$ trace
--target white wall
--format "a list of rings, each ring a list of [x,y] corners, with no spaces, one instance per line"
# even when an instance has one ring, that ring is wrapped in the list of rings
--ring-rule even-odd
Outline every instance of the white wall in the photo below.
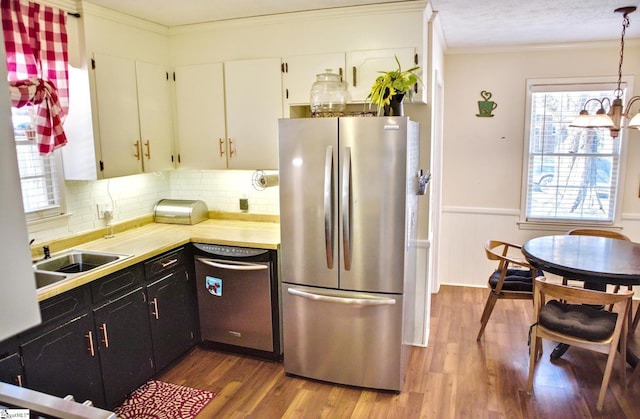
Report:
[[[616,80],[619,51],[619,44],[576,45],[538,48],[516,51],[479,51],[448,54],[445,61],[445,98],[442,191],[442,227],[439,238],[439,283],[486,286],[487,277],[493,265],[484,258],[483,243],[490,238],[522,243],[532,237],[553,233],[540,230],[520,230],[517,223],[520,211],[522,162],[524,138],[525,100],[525,84],[527,78],[544,78],[610,76]],[[640,241],[640,201],[638,194],[640,175],[640,131],[627,129],[625,141],[629,141],[623,207],[623,232],[636,241]],[[638,42],[628,41],[625,50],[624,74],[635,76],[635,95],[640,94],[640,47]],[[476,118],[478,99],[482,90],[490,91],[498,105],[493,118]]]

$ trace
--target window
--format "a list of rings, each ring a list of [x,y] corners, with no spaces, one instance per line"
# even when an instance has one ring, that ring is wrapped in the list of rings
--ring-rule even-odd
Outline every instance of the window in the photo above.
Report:
[[[34,118],[35,110],[31,105],[20,108],[12,108],[12,115],[23,201],[25,213],[28,221],[61,214],[63,210],[62,206],[63,188],[61,184],[58,160],[53,152],[47,155],[41,155],[35,140]]]
[[[622,130],[617,138],[612,138],[608,129],[585,129],[568,127],[590,97],[611,97],[616,84],[611,83],[551,84],[528,81],[527,121],[525,130],[527,139],[523,167],[523,218],[525,222],[542,223],[575,224],[581,223],[611,225],[616,221],[620,191],[620,161],[622,139],[624,135]]]

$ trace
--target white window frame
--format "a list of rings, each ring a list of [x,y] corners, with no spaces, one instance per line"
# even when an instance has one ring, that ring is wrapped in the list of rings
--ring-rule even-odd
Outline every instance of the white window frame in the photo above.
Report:
[[[615,208],[612,221],[577,220],[561,219],[535,219],[531,220],[527,219],[527,204],[529,189],[529,169],[531,130],[532,92],[557,91],[607,90],[611,92],[608,98],[613,99],[613,93],[617,85],[617,78],[613,77],[606,77],[552,78],[548,79],[527,79],[526,86],[526,100],[522,170],[521,204],[519,225],[520,229],[539,229],[565,231],[573,227],[579,226],[583,227],[587,226],[616,228],[620,227],[626,170],[627,136],[625,127],[620,130],[617,141],[620,141],[620,154],[618,164],[618,180],[616,189]],[[621,87],[626,92],[633,92],[633,84],[634,80],[632,76],[623,76]],[[631,96],[627,93],[627,97]]]
[[[47,181],[51,183],[57,192],[57,202],[49,206],[44,206],[36,210],[28,211],[25,207],[25,216],[28,224],[35,223],[66,214],[65,186],[64,181],[62,161],[59,150],[55,150],[52,155],[44,156],[39,155],[40,158],[50,159],[50,161],[42,164],[47,165],[53,165],[53,173],[48,172],[41,176],[47,177]],[[34,139],[30,139],[23,135],[18,135],[21,131],[14,128],[14,134],[17,156],[20,161],[20,154],[17,148],[26,145],[37,148],[37,144]],[[19,173],[20,182],[26,177],[23,173]],[[35,126],[34,121],[31,121],[31,127]],[[24,193],[21,186],[21,191],[24,199]]]

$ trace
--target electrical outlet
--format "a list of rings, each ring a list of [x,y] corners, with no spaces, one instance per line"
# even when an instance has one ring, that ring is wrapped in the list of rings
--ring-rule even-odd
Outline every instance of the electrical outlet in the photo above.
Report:
[[[248,199],[246,198],[240,198],[239,201],[239,206],[241,211],[247,211],[249,210],[249,206]]]
[[[101,219],[105,218],[105,211],[113,211],[112,207],[110,203],[98,203],[97,206],[98,215],[99,219]]]

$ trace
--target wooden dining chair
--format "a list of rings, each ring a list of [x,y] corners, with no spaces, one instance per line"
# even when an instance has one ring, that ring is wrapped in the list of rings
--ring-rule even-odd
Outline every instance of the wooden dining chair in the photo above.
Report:
[[[597,402],[598,412],[602,409],[604,398],[611,374],[618,347],[620,352],[621,375],[625,381],[627,336],[625,319],[631,303],[633,291],[625,290],[618,293],[597,291],[547,282],[543,276],[534,279],[534,322],[531,332],[529,371],[527,393],[532,395],[535,365],[540,357],[541,339],[548,339],[553,341],[587,349],[608,355],[607,361]],[[609,305],[614,304],[614,311],[602,310],[589,305]]]
[[[604,237],[628,241],[631,241],[629,237],[621,233],[616,231],[595,229],[577,228],[568,231],[566,234],[571,235],[580,235]],[[638,321],[640,321],[640,307],[636,312],[635,317],[633,314],[633,307],[631,307],[628,314],[628,319],[629,323],[628,328],[628,333],[634,333],[637,326]],[[620,288],[620,285],[615,285],[613,291],[614,292],[618,292]],[[563,278],[563,284],[567,286],[567,278]],[[632,291],[634,289],[630,284],[627,288]]]
[[[487,240],[484,245],[485,249],[486,257],[490,260],[499,262],[497,267],[489,277],[488,282],[489,294],[480,320],[481,326],[476,339],[480,340],[496,303],[500,299],[533,299],[533,280],[537,275],[538,270],[534,267],[525,261],[524,257],[521,252],[521,245],[495,240]]]
[[[629,237],[619,232],[610,230],[591,229],[581,228],[578,228],[570,230],[565,234],[572,235],[578,235],[591,236],[604,237],[623,240],[630,241]]]
[[[610,230],[591,229],[583,228],[574,229],[570,230],[565,234],[572,235],[595,236],[599,237],[603,237],[622,240],[631,241],[629,237],[619,232]],[[618,291],[620,287],[619,285],[615,285],[614,292]],[[563,284],[567,286],[566,278],[563,278]],[[632,290],[632,286],[628,286],[628,290]]]

